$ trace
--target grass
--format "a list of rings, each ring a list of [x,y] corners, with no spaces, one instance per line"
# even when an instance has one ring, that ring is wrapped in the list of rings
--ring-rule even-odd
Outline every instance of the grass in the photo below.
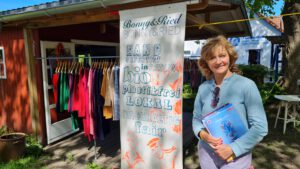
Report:
[[[25,152],[22,158],[16,160],[12,160],[6,163],[2,162],[0,162],[0,169],[45,169],[47,168],[44,166],[44,162],[48,160],[49,157],[50,156],[43,152],[43,151],[42,147],[35,138],[31,136],[27,136],[26,139],[26,145]]]
[[[92,163],[88,163],[86,167],[88,168],[86,169],[105,169],[105,167],[100,166],[93,162]]]
[[[46,160],[47,157],[46,156],[36,157],[30,156],[26,156],[28,157],[19,158],[21,159],[11,161],[7,163],[0,163],[0,169],[38,169],[36,168],[46,169],[44,165],[43,166],[43,161]]]
[[[74,161],[74,154],[68,153],[66,155],[67,160],[70,162]]]

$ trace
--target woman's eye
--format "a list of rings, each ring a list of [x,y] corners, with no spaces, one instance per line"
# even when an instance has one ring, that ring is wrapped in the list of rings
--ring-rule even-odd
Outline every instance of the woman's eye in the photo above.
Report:
[[[213,60],[217,57],[210,57],[209,60]]]

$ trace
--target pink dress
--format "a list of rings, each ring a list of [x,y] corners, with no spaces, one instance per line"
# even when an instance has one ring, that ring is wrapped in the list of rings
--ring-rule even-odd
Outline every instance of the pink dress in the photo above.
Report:
[[[88,109],[90,116],[90,133],[93,137],[95,139],[94,122],[93,118],[94,114],[94,111],[93,106],[94,108],[93,102],[94,104],[93,100],[94,96],[93,98],[93,78],[94,70],[92,69],[91,68],[89,72],[88,85],[88,94],[89,98],[88,96],[89,106],[89,111]]]

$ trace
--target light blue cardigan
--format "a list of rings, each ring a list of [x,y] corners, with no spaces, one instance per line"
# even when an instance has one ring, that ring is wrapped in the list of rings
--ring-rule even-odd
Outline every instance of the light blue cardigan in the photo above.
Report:
[[[227,103],[232,103],[239,113],[243,121],[249,129],[247,133],[242,136],[229,145],[232,149],[236,157],[237,157],[251,151],[256,144],[259,143],[268,132],[268,126],[266,116],[262,102],[260,94],[257,88],[255,83],[251,80],[247,78],[234,73],[230,77],[226,78],[222,83],[220,89],[220,99],[217,108]],[[213,92],[216,85],[214,80],[209,80],[200,85],[195,101],[193,115],[193,130],[196,136],[200,140],[200,144],[208,148],[213,151],[208,144],[199,138],[199,133],[204,127],[201,120],[204,115],[211,112],[215,109],[211,107],[211,103],[213,96]]]

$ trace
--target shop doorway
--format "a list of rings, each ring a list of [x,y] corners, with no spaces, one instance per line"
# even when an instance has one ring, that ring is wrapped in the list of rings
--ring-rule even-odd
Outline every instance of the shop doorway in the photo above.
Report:
[[[45,111],[46,123],[47,141],[47,145],[61,139],[78,131],[80,129],[76,128],[76,129],[72,128],[72,122],[70,113],[66,112],[56,112],[56,105],[54,97],[54,87],[52,81],[52,76],[55,70],[56,64],[57,64],[55,59],[50,59],[56,57],[57,47],[60,44],[62,44],[64,51],[64,57],[75,57],[75,43],[57,42],[41,41],[41,49],[42,63],[43,83],[44,97]]]

